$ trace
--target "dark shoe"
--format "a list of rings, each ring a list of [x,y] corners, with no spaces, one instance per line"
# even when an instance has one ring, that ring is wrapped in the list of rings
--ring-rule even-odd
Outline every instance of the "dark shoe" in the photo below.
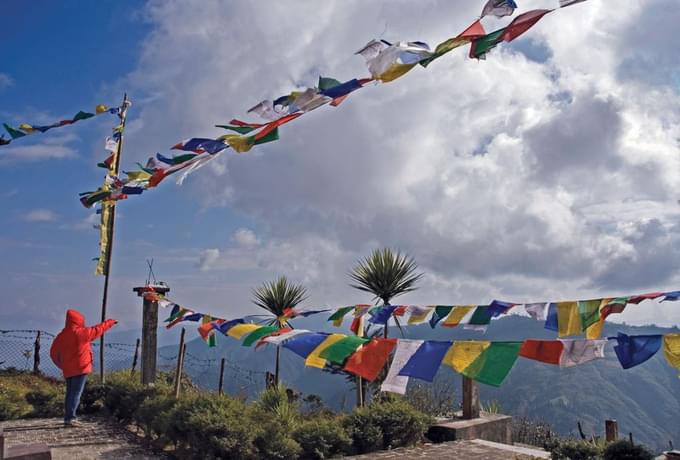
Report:
[[[75,420],[65,421],[64,423],[64,427],[69,428],[75,428],[84,426],[82,424],[82,423],[77,420],[73,419]]]

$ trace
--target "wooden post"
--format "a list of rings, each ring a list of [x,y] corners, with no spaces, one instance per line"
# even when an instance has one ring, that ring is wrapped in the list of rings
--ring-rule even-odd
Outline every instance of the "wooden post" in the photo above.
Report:
[[[616,420],[605,420],[605,434],[606,442],[615,442],[618,438],[618,425]]]
[[[224,378],[225,358],[222,358],[221,361],[219,379],[218,388],[218,392],[219,396],[224,394],[223,389]]]
[[[34,360],[33,365],[33,374],[37,374],[41,371],[39,370],[40,366],[40,354],[41,344],[40,346],[41,331],[37,331],[36,338],[34,344],[34,351],[33,356]]]
[[[476,382],[469,378],[463,376],[463,419],[470,419],[479,418],[480,414],[479,385]]]
[[[114,234],[116,211],[115,200],[110,203],[103,203],[102,206],[111,206],[110,218],[108,224],[108,244],[106,248],[106,258],[103,273],[105,277],[102,299],[101,321],[104,322],[106,318],[108,292]],[[123,136],[127,115],[127,110],[131,103],[129,101],[125,92],[121,108],[122,112],[120,113],[121,125],[120,138],[118,142],[118,147],[113,164],[113,173],[116,177],[119,173],[120,157],[122,153]],[[104,338],[103,333],[100,339],[100,382],[105,383]]]
[[[145,385],[153,384],[156,378],[157,360],[157,339],[158,317],[158,302],[152,299],[154,297],[147,294],[154,293],[161,295],[165,295],[170,289],[167,285],[161,283],[132,288],[138,296],[143,298],[142,323],[141,358],[141,383]]]
[[[183,365],[184,356],[185,350],[185,328],[183,327],[181,331],[179,349],[178,347],[178,352],[176,368],[174,386],[175,397],[178,398],[180,391],[181,376]]]
[[[139,350],[140,346],[140,340],[139,337],[136,341],[135,351],[134,353],[132,365],[131,370],[131,374],[134,374],[136,367],[138,359]]]

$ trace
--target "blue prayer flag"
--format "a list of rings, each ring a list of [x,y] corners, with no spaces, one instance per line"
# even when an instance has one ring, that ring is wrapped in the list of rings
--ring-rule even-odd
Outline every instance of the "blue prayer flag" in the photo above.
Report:
[[[557,303],[550,303],[549,305],[546,322],[545,323],[545,329],[554,331],[558,331],[558,318]]]
[[[619,343],[614,348],[619,361],[625,370],[643,363],[652,357],[660,348],[663,336],[661,335],[642,335],[630,336],[619,332],[616,338],[612,338]]]
[[[432,382],[437,372],[444,357],[451,346],[453,342],[445,341],[425,341],[411,357],[400,371],[398,375],[412,377],[427,381]]]
[[[397,306],[391,305],[385,305],[375,312],[371,314],[371,318],[368,320],[372,323],[386,325],[389,319],[392,315]]]
[[[301,357],[306,359],[328,336],[328,334],[322,333],[313,333],[294,337],[281,345],[285,348],[289,349]]]

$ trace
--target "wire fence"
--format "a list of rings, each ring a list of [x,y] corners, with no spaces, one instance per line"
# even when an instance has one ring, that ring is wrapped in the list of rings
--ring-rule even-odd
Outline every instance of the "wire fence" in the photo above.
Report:
[[[28,371],[37,371],[45,375],[61,379],[61,372],[50,359],[49,350],[56,335],[49,332],[38,330],[0,330],[0,369],[13,368]],[[266,372],[241,367],[227,361],[224,368],[224,391],[231,394],[251,395],[260,391],[266,386]],[[199,357],[187,351],[184,358],[184,370],[198,386],[207,389],[217,389],[222,359],[215,358],[207,359]],[[135,359],[136,352],[141,353],[135,344],[105,342],[104,357],[107,372],[127,369],[131,370],[136,359],[138,371],[140,364],[139,356]],[[162,371],[175,371],[177,363],[177,352],[167,354],[167,350],[160,349],[157,358],[157,370]],[[100,366],[99,342],[92,342],[93,353],[93,374],[98,373]]]

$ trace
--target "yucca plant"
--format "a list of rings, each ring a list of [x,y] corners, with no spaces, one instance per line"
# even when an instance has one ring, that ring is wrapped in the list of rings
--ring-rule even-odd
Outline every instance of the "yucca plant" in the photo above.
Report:
[[[355,288],[373,294],[375,300],[382,300],[384,305],[388,305],[393,298],[417,289],[416,284],[422,277],[423,273],[417,273],[418,267],[414,259],[390,248],[375,249],[371,255],[358,262],[349,274],[354,284],[349,284]],[[387,322],[384,329],[384,336],[387,337]]]
[[[283,312],[288,308],[293,308],[302,302],[307,298],[307,291],[304,286],[290,282],[285,276],[280,276],[277,280],[263,283],[260,287],[253,289],[253,303],[271,313],[275,317],[269,324],[282,328],[289,325],[288,321]],[[279,379],[280,347],[277,346],[276,353],[275,376],[275,384],[278,385]]]

